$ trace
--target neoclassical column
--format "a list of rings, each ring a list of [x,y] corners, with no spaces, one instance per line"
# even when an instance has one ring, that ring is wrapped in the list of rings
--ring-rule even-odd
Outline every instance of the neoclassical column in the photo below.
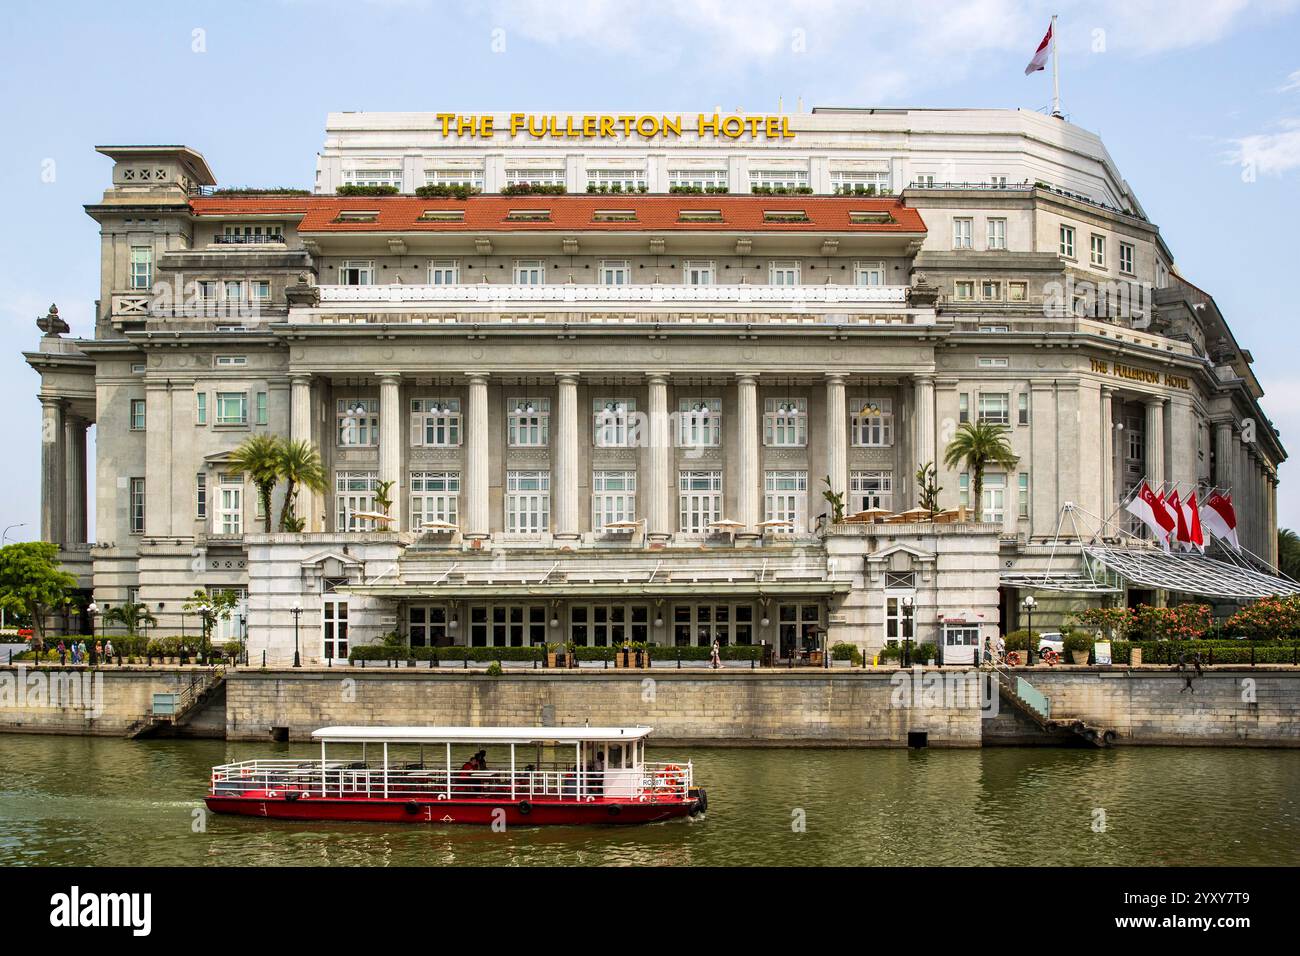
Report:
[[[86,442],[87,421],[81,417],[69,414],[65,416],[64,428],[66,505],[65,540],[69,543],[83,543],[87,541]]]
[[[845,496],[846,512],[848,509],[848,496],[847,434],[848,424],[845,385],[846,376],[842,373],[828,373],[826,377],[826,466],[832,490]],[[933,417],[933,383],[931,379],[931,420]],[[811,487],[808,495],[814,495]]]
[[[1164,453],[1164,399],[1156,397],[1145,399],[1145,451],[1147,480],[1154,490],[1165,480]]]
[[[1100,390],[1101,396],[1100,423],[1101,444],[1100,451],[1100,472],[1101,478],[1100,517],[1103,522],[1110,519],[1115,507],[1115,486],[1114,467],[1115,463],[1113,409],[1114,387],[1102,386]]]
[[[467,416],[465,430],[465,482],[466,506],[462,515],[462,531],[465,537],[473,539],[484,539],[490,536],[489,509],[489,478],[488,375],[481,373],[470,373],[468,379]]]
[[[670,417],[668,411],[668,378],[666,374],[654,373],[647,376],[649,429],[647,456],[647,474],[642,478],[640,487],[644,490],[646,533],[653,540],[662,541],[671,536],[673,528],[671,501],[672,476],[671,471],[672,453]]]
[[[927,464],[935,463],[937,468],[935,442],[935,390],[934,377],[927,374],[914,376],[913,440],[915,472]],[[920,506],[920,483],[913,481],[913,505]]]
[[[760,462],[757,402],[757,378],[755,374],[744,373],[737,376],[739,457],[738,489],[735,520],[744,525],[742,533],[752,534],[759,531],[757,526],[760,520],[759,501]]]
[[[174,432],[172,417],[172,391],[170,383],[161,380],[148,382],[146,386],[146,419],[144,479],[145,503],[145,535],[151,537],[165,537],[172,533],[172,524],[175,517],[172,501],[173,442]],[[253,524],[245,524],[245,530],[252,528]]]
[[[380,410],[379,477],[380,482],[390,482],[388,496],[392,502],[388,512],[392,520],[386,524],[387,530],[400,531],[403,526],[403,503],[401,474],[403,421],[400,394],[400,374],[395,372],[379,372]]]
[[[1220,490],[1228,490],[1234,482],[1233,467],[1234,453],[1233,430],[1231,421],[1219,421],[1214,423],[1215,465],[1213,480]]]
[[[42,407],[41,460],[42,464],[41,477],[41,538],[45,541],[63,545],[66,539],[66,463],[64,414],[66,405],[63,399],[41,395],[40,400]]]
[[[312,421],[311,376],[307,374],[292,374],[290,378],[290,439],[295,442],[304,442],[312,446]],[[315,520],[315,507],[316,493],[310,489],[298,488],[294,514],[303,519],[303,527],[306,532],[318,530]]]
[[[554,472],[551,483],[553,500],[553,526],[556,539],[569,541],[579,537],[578,511],[578,443],[579,421],[577,405],[578,374],[569,372],[557,373],[557,408],[554,459]]]

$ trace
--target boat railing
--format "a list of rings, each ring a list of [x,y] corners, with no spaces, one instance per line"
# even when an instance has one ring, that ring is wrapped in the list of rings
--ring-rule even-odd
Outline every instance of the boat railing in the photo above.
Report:
[[[315,798],[460,800],[465,799],[516,801],[540,799],[586,801],[609,798],[657,801],[687,800],[692,784],[692,764],[646,763],[636,767],[591,771],[559,766],[537,769],[464,770],[414,764],[376,765],[372,763],[340,761],[251,760],[213,767],[211,789],[213,796],[238,796],[254,792],[272,799],[296,794]]]

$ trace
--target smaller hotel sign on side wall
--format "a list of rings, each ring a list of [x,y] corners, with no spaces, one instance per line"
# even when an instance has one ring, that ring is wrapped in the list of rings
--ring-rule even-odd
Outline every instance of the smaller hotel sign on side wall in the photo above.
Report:
[[[490,139],[499,133],[511,137],[527,135],[537,139],[551,138],[568,139],[602,139],[638,136],[644,139],[681,137],[685,131],[703,138],[738,139],[747,136],[757,139],[794,139],[794,133],[790,130],[788,117],[783,115],[748,115],[698,114],[693,118],[685,118],[681,115],[622,114],[547,115],[523,113],[509,113],[504,127],[497,125],[497,117],[489,114],[436,113],[435,117],[442,136],[451,136]]]

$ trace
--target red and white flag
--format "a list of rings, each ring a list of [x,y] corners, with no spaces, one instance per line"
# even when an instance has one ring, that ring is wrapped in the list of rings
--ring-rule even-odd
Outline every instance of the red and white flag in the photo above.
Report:
[[[1165,503],[1172,509],[1175,519],[1175,528],[1173,540],[1177,542],[1181,550],[1187,550],[1191,543],[1191,536],[1190,529],[1183,510],[1182,503],[1176,490],[1170,492]]]
[[[1048,57],[1053,41],[1053,26],[1049,25],[1048,30],[1030,62],[1026,67],[1024,72],[1027,76],[1033,72],[1045,70]]]
[[[1188,527],[1190,540],[1190,545],[1185,546],[1186,550],[1196,549],[1204,553],[1204,539],[1196,494],[1194,491],[1181,505],[1181,510]]]
[[[1165,550],[1169,550],[1169,535],[1176,530],[1176,519],[1166,504],[1150,488],[1145,481],[1136,496],[1125,506],[1127,511],[1134,515],[1148,527]]]
[[[1237,519],[1230,495],[1223,495],[1216,492],[1207,497],[1201,510],[1201,517],[1204,528],[1239,553],[1241,549],[1237,533]]]

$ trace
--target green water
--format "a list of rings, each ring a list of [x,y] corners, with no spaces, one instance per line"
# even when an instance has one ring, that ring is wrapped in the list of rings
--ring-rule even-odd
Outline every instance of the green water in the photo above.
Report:
[[[0,866],[17,865],[572,865],[966,865],[1295,865],[1300,862],[1300,751],[1158,748],[938,750],[736,749],[651,750],[651,759],[691,758],[711,798],[708,818],[633,828],[514,828],[499,834],[487,828],[283,823],[211,815],[195,833],[195,819],[212,765],[230,760],[319,754],[311,746],[189,741],[151,741],[0,734]],[[1105,810],[1105,832],[1094,832],[1094,809]]]

